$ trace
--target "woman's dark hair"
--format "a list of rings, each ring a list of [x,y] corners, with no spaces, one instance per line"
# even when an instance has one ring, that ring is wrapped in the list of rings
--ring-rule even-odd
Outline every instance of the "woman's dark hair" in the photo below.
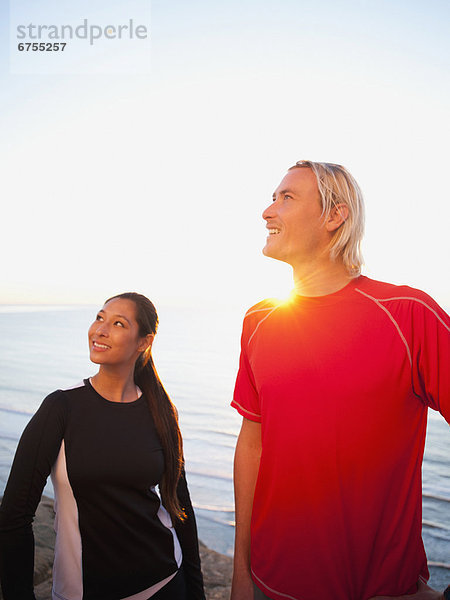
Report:
[[[141,354],[136,362],[134,376],[135,383],[139,386],[148,402],[149,406],[164,453],[165,463],[164,475],[159,486],[163,504],[171,516],[173,523],[184,520],[186,516],[183,509],[180,505],[177,494],[177,487],[183,464],[182,439],[178,423],[177,412],[162,384],[154,365],[151,353],[151,345],[149,348]],[[149,334],[156,334],[159,321],[155,307],[149,299],[142,295],[134,292],[127,292],[109,298],[104,304],[114,299],[124,299],[132,301],[135,306],[135,316],[139,329],[139,336],[144,337]]]

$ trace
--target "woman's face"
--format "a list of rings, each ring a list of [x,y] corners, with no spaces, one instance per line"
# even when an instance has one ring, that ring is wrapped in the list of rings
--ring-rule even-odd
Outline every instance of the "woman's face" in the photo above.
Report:
[[[135,305],[133,301],[127,299],[115,298],[106,303],[98,313],[96,319],[90,327],[88,332],[90,359],[95,364],[133,368],[138,356],[152,343],[153,335],[143,337],[139,336],[139,327],[135,315]]]

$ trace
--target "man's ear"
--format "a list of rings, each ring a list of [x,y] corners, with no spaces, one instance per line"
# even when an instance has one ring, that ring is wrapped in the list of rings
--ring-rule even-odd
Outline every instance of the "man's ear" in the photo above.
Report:
[[[154,334],[149,334],[142,338],[141,342],[138,347],[138,351],[141,352],[146,351],[151,349],[154,338]]]
[[[325,224],[327,231],[331,232],[335,231],[347,220],[348,216],[348,207],[345,203],[341,203],[333,206]]]

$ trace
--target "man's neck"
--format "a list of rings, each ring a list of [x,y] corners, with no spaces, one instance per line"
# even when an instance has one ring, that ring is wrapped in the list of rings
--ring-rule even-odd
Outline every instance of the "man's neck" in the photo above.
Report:
[[[340,261],[332,262],[326,259],[326,261],[314,264],[297,266],[293,266],[294,272],[294,280],[296,293],[302,296],[324,296],[338,291],[347,285],[352,279],[343,263]]]

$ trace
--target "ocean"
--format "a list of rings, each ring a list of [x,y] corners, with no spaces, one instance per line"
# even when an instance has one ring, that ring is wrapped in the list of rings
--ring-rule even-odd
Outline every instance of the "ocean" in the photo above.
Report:
[[[231,398],[238,364],[240,333],[243,309],[231,307],[191,307],[157,306],[161,324],[153,348],[154,361],[164,385],[178,409],[183,437],[188,482],[197,518],[200,537],[210,548],[232,556],[234,533],[234,508],[232,478],[233,455],[241,418],[229,405]],[[3,491],[20,434],[28,421],[46,395],[55,389],[68,387],[95,373],[97,368],[88,360],[87,329],[94,318],[98,307],[67,307],[3,306],[0,312],[0,496]],[[423,536],[432,576],[429,583],[442,590],[450,581],[450,466],[448,425],[440,415],[430,409],[423,473]],[[53,496],[49,483],[44,493]]]

